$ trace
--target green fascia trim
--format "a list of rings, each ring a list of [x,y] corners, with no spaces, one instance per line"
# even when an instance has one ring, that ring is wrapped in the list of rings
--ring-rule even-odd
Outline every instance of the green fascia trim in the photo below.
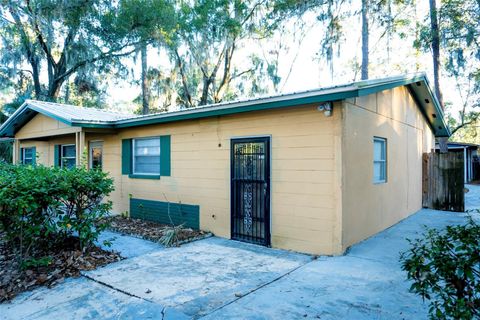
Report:
[[[372,85],[373,82],[367,80],[363,83],[358,84],[359,87],[365,86],[365,88],[360,88],[358,92],[359,96],[363,96],[390,89],[401,86],[408,86],[409,90],[417,104],[421,112],[427,121],[428,124],[436,137],[449,137],[451,133],[444,120],[444,113],[437,98],[433,93],[429,84],[428,80],[425,75],[418,75],[420,76],[406,77],[404,79],[400,79],[382,84]],[[418,82],[422,82],[427,91],[428,97],[434,106],[437,117],[432,121],[428,115],[421,97],[418,96],[414,86]],[[442,129],[437,128],[442,126]]]
[[[123,128],[144,125],[163,123],[194,119],[226,115],[255,111],[288,107],[318,103],[328,101],[334,101],[357,96],[357,90],[345,92],[340,92],[323,95],[307,97],[290,100],[286,100],[250,105],[239,107],[235,107],[211,110],[201,110],[198,112],[194,112],[186,114],[179,114],[150,119],[140,119],[127,122],[121,122],[116,125],[116,128]]]
[[[365,82],[366,84],[364,88],[363,87],[364,85],[362,84],[358,85],[362,88],[359,89],[358,96],[362,96],[367,95],[386,90],[392,89],[396,87],[403,86],[416,82],[425,80],[425,77],[421,76],[417,76],[419,77],[407,78],[378,85],[368,85],[368,81]]]
[[[129,178],[136,179],[151,179],[158,180],[160,179],[160,175],[152,175],[134,174],[128,174]]]
[[[433,133],[435,130],[434,126],[429,119],[427,115],[426,111],[422,105],[417,95],[412,87],[412,85],[410,85],[406,88],[408,88],[409,92],[417,105],[418,107],[419,105],[419,109],[422,114],[427,121],[428,126],[429,126]]]
[[[59,116],[52,113],[28,104],[27,105],[28,108],[37,112],[45,115],[59,121],[64,123],[70,126],[72,126],[72,122],[67,119],[60,117]]]
[[[20,118],[27,109],[37,112],[59,121],[68,125],[72,127],[72,123],[67,119],[58,116],[52,113],[48,112],[44,110],[31,105],[26,102],[17,110],[19,112],[13,114],[2,126],[0,132],[0,136],[4,135],[6,130],[11,129],[14,136],[18,128],[11,128],[15,122]],[[30,118],[27,122],[31,120]]]
[[[430,86],[427,78],[425,76],[424,80],[425,84],[434,106],[436,111],[436,113],[440,115],[441,116],[436,118],[436,119],[441,121],[442,126],[446,129],[447,133],[447,135],[439,135],[439,137],[449,137],[451,136],[451,132],[448,126],[445,122],[445,119],[443,110],[436,96],[433,92]]]
[[[116,127],[115,123],[99,123],[85,122],[73,121],[72,124],[72,126],[76,126],[86,128],[95,128],[112,129],[116,128]]]
[[[27,107],[26,103],[23,103],[0,127],[0,137],[9,137],[14,138],[14,136],[16,132],[14,128],[13,129],[13,125],[17,120],[17,119],[21,117],[25,111]],[[34,115],[27,120],[27,122],[31,120],[32,119]],[[10,135],[8,134],[11,130],[12,134]]]
[[[333,87],[332,90],[338,89],[340,91],[322,94],[321,90],[316,94],[306,97],[295,98],[295,97],[266,102],[246,101],[240,106],[235,106],[235,103],[227,104],[222,107],[215,108],[215,106],[209,108],[193,110],[189,112],[178,112],[171,115],[167,114],[145,118],[121,120],[99,123],[84,121],[70,121],[35,107],[27,106],[33,110],[46,115],[69,125],[87,128],[100,128],[113,129],[133,127],[145,125],[165,123],[219,116],[230,115],[240,113],[305,105],[330,101],[335,101],[362,96],[397,87],[412,85],[417,82],[422,82],[427,89],[429,97],[435,109],[435,113],[439,116],[433,122],[427,114],[422,103],[421,97],[417,97],[417,101],[422,112],[426,117],[428,123],[434,131],[435,136],[450,136],[450,131],[445,122],[443,112],[437,99],[432,92],[425,74],[416,74],[416,75],[375,80],[368,80],[357,82],[351,85]],[[2,126],[0,136],[5,133],[6,129],[10,126]],[[411,88],[414,96],[418,94],[415,89]],[[437,128],[442,126],[442,130]]]
[[[435,137],[449,137],[451,134],[450,130],[446,124],[443,111],[437,99],[433,93],[431,89],[427,79],[425,78],[421,82],[421,86],[416,85],[417,82],[409,84],[408,88],[411,94],[418,106],[421,112],[424,116],[427,122],[434,133]],[[424,100],[425,98],[429,99],[430,103],[428,105]],[[436,113],[436,118],[431,117],[431,113]]]

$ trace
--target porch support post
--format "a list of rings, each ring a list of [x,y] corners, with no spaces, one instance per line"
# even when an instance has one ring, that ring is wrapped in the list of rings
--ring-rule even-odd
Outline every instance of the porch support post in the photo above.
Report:
[[[467,147],[464,147],[464,183],[466,184],[468,182],[467,169],[468,164],[467,161]]]
[[[15,164],[19,163],[20,147],[20,140],[18,139],[14,139],[12,149],[12,163]]]
[[[77,167],[83,165],[87,166],[87,160],[84,153],[85,149],[85,132],[81,131],[75,133],[76,139],[76,155],[77,153],[76,161],[76,165]]]

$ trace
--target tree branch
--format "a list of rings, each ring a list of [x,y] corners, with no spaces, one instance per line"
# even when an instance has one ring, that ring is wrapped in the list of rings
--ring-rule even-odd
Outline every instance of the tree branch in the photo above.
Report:
[[[45,54],[49,63],[54,67],[52,68],[56,68],[56,63],[52,55],[50,50],[43,37],[43,35],[39,27],[36,16],[31,7],[30,2],[29,0],[26,1],[28,11],[30,15],[33,20],[33,25],[35,33],[37,37],[37,40]]]
[[[187,103],[188,103],[190,107],[193,107],[192,99],[189,91],[186,77],[185,72],[183,67],[183,63],[181,58],[179,54],[177,49],[175,49],[174,52],[176,56],[177,64],[178,67],[181,75],[182,83],[185,93],[185,95],[187,99]]]

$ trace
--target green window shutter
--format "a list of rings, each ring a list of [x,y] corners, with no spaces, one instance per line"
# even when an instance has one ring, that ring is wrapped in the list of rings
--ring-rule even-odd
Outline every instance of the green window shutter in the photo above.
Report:
[[[122,173],[123,175],[127,175],[132,173],[132,139],[122,139]]]
[[[19,163],[22,164],[23,164],[23,160],[24,152],[23,153],[24,148],[20,148],[19,153],[20,151],[19,158]]]
[[[61,150],[60,145],[55,145],[54,148],[54,166],[56,167],[60,166],[60,162],[61,154],[60,155]]]
[[[160,175],[163,176],[170,176],[171,174],[171,138],[170,134],[165,136],[160,136]]]
[[[32,147],[32,165],[35,166],[36,164],[36,147]]]

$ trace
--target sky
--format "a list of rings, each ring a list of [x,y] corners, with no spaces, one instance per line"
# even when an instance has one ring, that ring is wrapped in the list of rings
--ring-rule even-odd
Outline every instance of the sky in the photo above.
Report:
[[[352,63],[360,63],[361,57],[361,26],[360,15],[353,16],[344,25],[345,38],[333,60],[333,77],[329,66],[320,54],[320,45],[325,28],[316,19],[316,13],[308,13],[302,18],[309,30],[299,45],[299,34],[295,32],[294,21],[286,21],[293,35],[287,35],[279,32],[266,41],[249,41],[237,55],[236,63],[240,65],[245,62],[245,58],[252,52],[259,54],[274,49],[277,42],[282,40],[289,49],[281,51],[279,67],[279,73],[282,79],[279,93],[285,93],[301,91],[360,80],[360,74],[353,72]],[[433,83],[432,60],[429,52],[425,53],[417,53],[413,48],[413,36],[403,39],[395,37],[390,40],[391,52],[387,60],[386,38],[379,40],[380,34],[373,32],[370,36],[370,78],[379,78],[414,72],[426,72],[431,84]],[[124,82],[109,86],[109,90],[111,105],[122,111],[132,112],[132,100],[140,94],[140,88]],[[453,103],[452,111],[455,115],[459,109],[459,97],[453,84],[449,79],[443,78],[441,83],[444,99]],[[165,63],[168,59],[164,53],[159,53],[158,49],[151,49],[149,53],[149,64],[164,69],[168,69],[169,65]],[[418,17],[426,17],[428,13],[428,1],[419,1],[417,8]],[[136,65],[132,65],[138,78],[140,73],[139,58]],[[352,7],[360,9],[360,0],[352,0]]]

